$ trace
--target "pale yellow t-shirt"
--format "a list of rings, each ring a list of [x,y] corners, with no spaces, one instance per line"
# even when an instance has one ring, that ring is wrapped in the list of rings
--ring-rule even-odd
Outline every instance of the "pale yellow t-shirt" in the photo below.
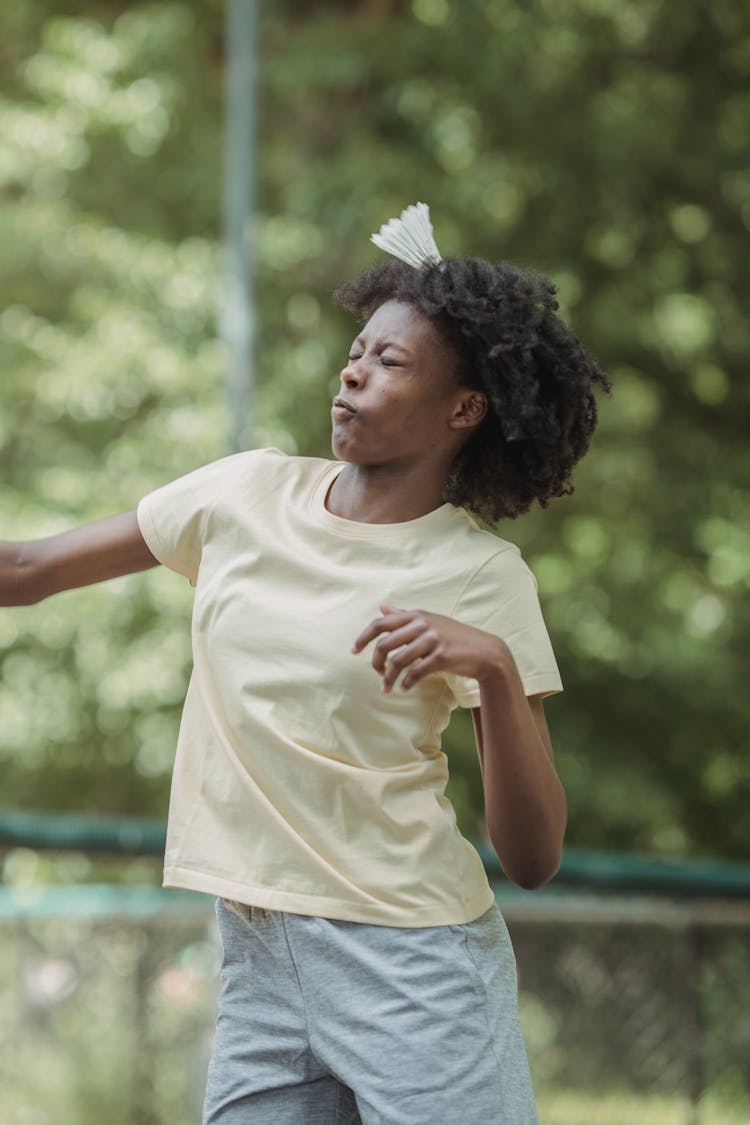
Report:
[[[191,473],[146,496],[138,506],[138,520],[147,545],[160,562],[186,576],[195,587],[192,635],[194,665],[181,722],[170,803],[164,882],[270,909],[392,926],[426,926],[471,922],[494,900],[478,853],[458,830],[453,809],[444,795],[449,766],[439,741],[454,706],[478,707],[480,698],[477,682],[434,673],[407,693],[383,694],[371,662],[372,646],[357,656],[350,653],[355,636],[378,614],[381,601],[448,615],[501,636],[513,651],[527,694],[552,693],[562,688],[531,574],[515,546],[478,528],[464,512],[447,504],[423,517],[398,524],[368,524],[341,519],[326,510],[325,497],[342,463],[259,450],[230,456]]]

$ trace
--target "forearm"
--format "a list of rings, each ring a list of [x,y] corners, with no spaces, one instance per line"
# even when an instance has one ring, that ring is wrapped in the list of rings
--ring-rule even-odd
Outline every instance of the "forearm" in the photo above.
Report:
[[[139,530],[135,510],[104,519],[45,539],[22,542],[0,542],[0,606],[28,605],[61,591],[89,585],[156,566],[159,562],[150,552]]]
[[[402,610],[385,603],[380,606],[383,617],[374,619],[356,638],[352,652],[360,652],[377,637],[371,664],[383,678],[383,691],[391,692],[402,672],[401,689],[410,690],[429,674],[442,671],[476,680],[480,686],[480,707],[473,712],[482,767],[488,832],[504,870],[513,881],[524,887],[539,886],[553,877],[559,865],[566,818],[566,799],[554,767],[552,750],[540,699],[528,700],[510,649],[496,635],[462,624],[456,620],[421,610]]]
[[[39,599],[35,588],[36,578],[29,556],[28,544],[24,542],[11,542],[1,541],[0,546],[0,606],[30,605]]]
[[[480,682],[481,700],[481,753],[487,830],[504,870],[510,879],[527,888],[539,886],[551,879],[559,867],[566,819],[566,801],[564,791],[555,769],[551,751],[535,719],[511,654],[504,645]]]

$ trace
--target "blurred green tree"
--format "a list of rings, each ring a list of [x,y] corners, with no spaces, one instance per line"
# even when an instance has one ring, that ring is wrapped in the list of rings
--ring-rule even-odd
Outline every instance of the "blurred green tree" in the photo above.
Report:
[[[263,6],[259,212],[256,225],[260,346],[254,441],[306,454],[328,453],[328,402],[353,328],[327,298],[335,284],[378,257],[366,235],[411,200],[428,198],[442,251],[509,259],[543,270],[557,280],[563,312],[613,377],[616,388],[572,497],[497,530],[520,545],[535,572],[567,691],[547,708],[570,805],[570,843],[742,857],[750,831],[750,767],[745,679],[750,656],[750,531],[746,306],[750,185],[746,145],[750,32],[740,5],[658,0],[532,0],[352,0],[346,3],[282,0]],[[5,539],[45,534],[133,505],[145,491],[227,451],[222,352],[214,337],[219,270],[223,4],[137,3],[8,0],[0,12],[0,212],[4,233],[0,406],[0,508]],[[177,577],[158,571],[0,615],[0,750],[5,804],[162,815],[189,658],[189,589]],[[468,724],[459,717],[447,737],[454,800],[465,831],[481,829],[480,783]]]

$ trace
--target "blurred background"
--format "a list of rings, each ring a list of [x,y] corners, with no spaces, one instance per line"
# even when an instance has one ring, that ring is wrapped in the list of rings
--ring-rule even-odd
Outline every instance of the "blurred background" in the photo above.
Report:
[[[329,403],[355,327],[329,294],[343,280],[380,257],[368,234],[417,198],[429,202],[441,252],[510,260],[547,272],[558,285],[563,314],[614,380],[590,453],[575,473],[576,492],[497,530],[518,544],[535,573],[566,690],[546,710],[569,803],[568,843],[574,848],[735,862],[747,858],[750,833],[749,676],[750,661],[750,414],[748,288],[750,269],[750,19],[735,0],[514,0],[277,0],[259,4],[255,207],[248,233],[256,270],[257,367],[247,440],[294,453],[329,456]],[[39,537],[131,507],[150,489],[230,451],[234,424],[218,315],[221,298],[227,7],[224,3],[6,0],[0,9],[0,353],[0,533],[4,539]],[[1,1125],[193,1122],[198,1116],[217,965],[209,904],[143,899],[133,915],[83,891],[104,885],[156,890],[159,860],[7,845],[0,852],[6,905],[0,911]],[[738,904],[730,924],[712,915],[691,939],[668,912],[632,915],[520,917],[513,934],[521,970],[522,1008],[544,1125],[750,1121],[750,923]],[[190,668],[189,584],[161,569],[0,614],[0,753],[3,809],[164,819],[180,709]],[[464,833],[483,839],[481,781],[468,723],[458,715],[447,736],[452,798]],[[61,892],[55,907],[22,908],[41,887]]]

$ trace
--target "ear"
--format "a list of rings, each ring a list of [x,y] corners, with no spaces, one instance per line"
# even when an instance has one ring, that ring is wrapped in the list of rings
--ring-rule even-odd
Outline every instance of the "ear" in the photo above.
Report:
[[[455,429],[464,429],[476,427],[481,423],[487,414],[488,406],[487,397],[483,392],[474,390],[464,390],[449,420],[449,427]]]

